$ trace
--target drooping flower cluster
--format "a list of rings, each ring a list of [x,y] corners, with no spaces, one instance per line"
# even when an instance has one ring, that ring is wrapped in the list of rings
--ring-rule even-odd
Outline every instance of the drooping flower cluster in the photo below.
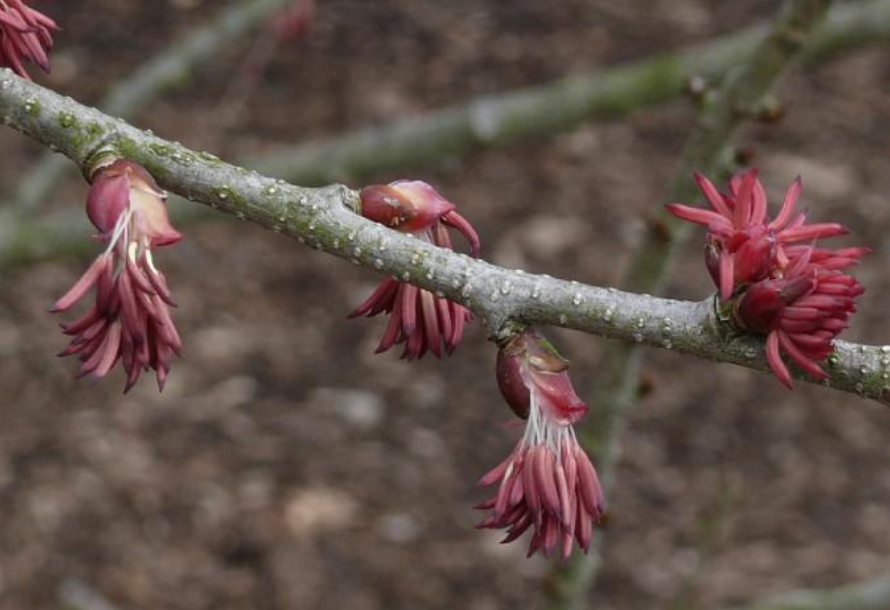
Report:
[[[423,357],[427,351],[438,357],[450,354],[460,343],[466,322],[470,320],[470,313],[463,306],[402,281],[389,277],[384,279],[375,291],[349,315],[350,318],[367,315],[371,317],[384,312],[392,315],[376,352],[381,353],[398,344],[405,343],[401,358],[416,359]],[[366,218],[400,231],[413,234],[419,238],[440,247],[452,249],[452,242],[447,227],[454,227],[468,240],[472,256],[479,256],[480,244],[477,233],[467,221],[457,213],[454,205],[440,195],[427,183],[420,181],[397,181],[387,185],[375,185],[364,188],[361,192],[362,213]]]
[[[62,325],[63,333],[75,337],[60,356],[77,355],[82,362],[79,377],[90,374],[97,378],[104,377],[120,360],[127,375],[125,392],[132,388],[144,370],[155,369],[159,389],[163,390],[173,356],[180,353],[182,344],[168,308],[174,305],[165,277],[154,265],[152,248],[176,243],[182,237],[169,223],[165,201],[166,195],[143,167],[126,160],[118,160],[101,168],[94,174],[86,205],[88,217],[99,232],[97,238],[106,245],[106,249],[67,293],[53,305],[51,312],[65,312],[95,287],[95,302],[85,314],[74,322]]]
[[[604,495],[595,469],[576,438],[572,425],[580,420],[588,409],[575,392],[567,373],[568,364],[540,334],[529,328],[498,352],[497,377],[502,395],[517,415],[526,420],[525,433],[508,458],[484,476],[479,484],[483,486],[499,485],[496,495],[476,508],[492,511],[477,527],[508,530],[504,543],[514,541],[529,529],[533,529],[527,556],[541,549],[547,557],[557,548],[564,559],[568,558],[575,543],[586,553],[590,546],[594,524],[599,523],[605,513]]]
[[[52,32],[58,30],[56,23],[50,18],[25,4],[23,0],[0,0],[0,66],[9,67],[21,77],[30,78],[23,65],[23,60],[27,60],[37,65],[45,71],[49,72],[49,54],[53,46]]]
[[[809,374],[819,379],[827,377],[819,363],[831,353],[834,338],[847,327],[850,316],[855,312],[855,299],[864,292],[862,286],[843,270],[858,263],[861,257],[869,251],[865,248],[828,249],[816,246],[816,240],[846,234],[846,228],[837,223],[806,223],[806,212],[795,212],[795,206],[801,192],[801,180],[797,178],[786,192],[781,208],[774,219],[768,218],[767,196],[755,169],[731,178],[728,193],[720,193],[709,180],[699,175],[694,176],[712,210],[707,210],[674,203],[665,207],[677,217],[708,227],[705,254],[706,266],[719,290],[720,300],[732,307],[734,319],[742,329],[767,336],[767,358],[772,370],[784,385],[792,388],[791,375],[782,359],[782,352]]]

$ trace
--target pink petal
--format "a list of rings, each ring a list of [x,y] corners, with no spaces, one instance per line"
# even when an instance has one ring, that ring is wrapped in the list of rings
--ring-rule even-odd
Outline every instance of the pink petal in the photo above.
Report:
[[[669,203],[664,206],[673,215],[684,220],[709,227],[713,226],[718,227],[722,226],[727,228],[730,226],[729,221],[718,213],[708,210],[693,207],[678,203]]]
[[[734,288],[734,261],[731,254],[723,251],[720,255],[720,268],[719,272],[720,284],[720,297],[721,301],[727,301],[731,298]]]
[[[735,228],[740,229],[748,225],[752,217],[753,207],[752,194],[755,182],[757,179],[757,169],[751,169],[743,176],[736,200],[733,223]]]
[[[64,295],[54,304],[50,310],[53,313],[64,311],[68,309],[78,301],[91,289],[98,279],[101,273],[106,269],[109,255],[103,254],[95,259],[87,270],[68,292]]]
[[[793,385],[789,371],[782,360],[779,348],[780,342],[779,335],[779,331],[773,331],[768,335],[766,343],[766,354],[769,365],[779,381],[789,389],[793,389]]]
[[[474,228],[459,214],[453,210],[442,216],[441,220],[445,223],[455,228],[462,233],[467,240],[470,246],[471,255],[478,258],[481,253],[481,242]]]
[[[709,180],[701,174],[696,171],[694,178],[697,184],[711,206],[716,212],[728,220],[733,218],[733,214],[726,204],[723,198],[710,180]]]
[[[787,190],[779,213],[773,221],[769,223],[769,230],[778,231],[784,228],[793,214],[796,202],[801,192],[802,186],[801,177],[797,176]]]
[[[781,347],[802,369],[814,377],[821,380],[827,377],[826,373],[815,363],[806,357],[798,348],[795,344],[785,333],[780,331],[778,334]]]
[[[414,332],[416,327],[417,311],[417,304],[418,288],[410,284],[403,284],[401,290],[402,332],[410,338]]]
[[[433,294],[425,290],[419,290],[420,302],[426,340],[429,350],[438,358],[442,358],[442,352],[441,348],[442,340],[438,319],[438,313],[435,300],[436,298]]]
[[[367,314],[370,316],[376,315],[372,311],[379,312],[392,307],[392,302],[398,290],[399,283],[392,278],[388,277],[382,281],[371,295],[353,311],[346,317],[351,318],[359,317]]]

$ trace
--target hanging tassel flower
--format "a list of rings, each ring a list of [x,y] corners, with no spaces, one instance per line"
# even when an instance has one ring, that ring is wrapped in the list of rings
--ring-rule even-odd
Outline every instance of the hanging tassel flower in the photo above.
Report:
[[[556,351],[550,343],[534,330],[527,329],[498,352],[497,379],[502,395],[517,415],[527,420],[524,435],[508,458],[484,476],[478,483],[483,486],[499,485],[496,496],[476,507],[491,512],[477,527],[508,530],[503,543],[514,541],[531,528],[533,532],[528,549],[528,557],[540,549],[548,558],[556,548],[564,559],[568,558],[575,543],[586,553],[590,546],[594,524],[599,523],[605,513],[604,495],[595,469],[576,438],[572,425],[580,420],[588,409],[575,392],[567,373],[568,364]]]
[[[392,278],[385,278],[371,296],[348,316],[352,318],[366,315],[372,317],[381,313],[390,314],[389,322],[376,352],[381,353],[398,344],[405,344],[401,358],[420,359],[428,351],[438,358],[453,352],[461,341],[465,324],[471,319],[470,312],[460,305],[430,292]],[[439,194],[427,183],[420,181],[397,181],[387,185],[375,185],[364,188],[361,192],[362,216],[393,229],[412,234],[438,247],[453,249],[448,227],[456,228],[469,242],[471,254],[476,258],[480,252],[480,243],[476,231],[456,210],[454,205]]]
[[[77,355],[82,363],[78,377],[89,375],[102,379],[120,360],[127,375],[125,394],[136,383],[143,371],[155,370],[159,389],[163,390],[173,356],[180,353],[182,342],[169,313],[169,307],[174,305],[165,277],[154,265],[153,248],[178,242],[182,237],[169,223],[165,201],[166,195],[143,167],[126,160],[118,160],[97,170],[88,195],[86,208],[89,219],[99,232],[97,238],[106,245],[106,249],[67,293],[50,310],[54,313],[67,311],[95,287],[95,302],[83,316],[74,322],[62,325],[64,333],[75,338],[59,356]]]
[[[31,79],[22,64],[24,59],[37,65],[46,72],[49,72],[49,54],[53,46],[52,32],[59,30],[55,22],[45,15],[26,5],[23,0],[0,0],[0,66],[9,67],[21,77]]]

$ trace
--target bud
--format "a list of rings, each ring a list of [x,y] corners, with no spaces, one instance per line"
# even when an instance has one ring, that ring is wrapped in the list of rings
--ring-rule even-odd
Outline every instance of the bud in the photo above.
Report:
[[[523,420],[528,419],[530,404],[530,393],[521,374],[521,366],[522,354],[511,347],[516,344],[512,341],[510,346],[499,348],[496,363],[496,378],[500,392],[516,416]]]
[[[387,185],[374,185],[363,188],[360,193],[362,215],[373,221],[403,232],[413,233],[428,230],[446,214],[454,210],[455,206],[440,195],[428,184],[421,181],[398,181]]]
[[[588,408],[575,393],[568,375],[569,363],[558,352],[550,342],[534,329],[527,329],[499,350],[497,359],[496,378],[502,395],[516,415],[522,419],[528,419],[531,388],[536,392],[538,403],[547,408],[552,418],[571,424],[581,420]]]
[[[131,213],[133,220],[133,227],[141,239],[155,246],[170,245],[180,240],[183,236],[171,226],[169,221],[166,203],[166,193],[160,189],[151,175],[141,166],[128,160],[120,159],[97,170],[93,177],[93,183],[88,193],[86,209],[90,220],[103,236],[110,236],[123,215]]]
[[[762,281],[749,286],[735,304],[733,311],[735,320],[739,327],[747,331],[763,334],[768,334],[773,328],[788,304],[792,303],[813,288],[813,281],[803,277],[799,277],[789,282],[784,279]]]

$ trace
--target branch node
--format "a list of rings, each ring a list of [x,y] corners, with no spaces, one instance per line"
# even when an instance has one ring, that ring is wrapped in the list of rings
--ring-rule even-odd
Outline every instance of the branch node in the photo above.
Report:
[[[495,327],[486,319],[486,324],[490,329],[489,340],[495,343],[498,347],[503,348],[526,329],[528,325],[511,319],[507,319],[502,323]]]
[[[93,177],[98,170],[109,165],[122,156],[110,137],[107,137],[102,140],[89,152],[85,155],[83,163],[81,165],[81,170],[86,180],[91,183]]]

